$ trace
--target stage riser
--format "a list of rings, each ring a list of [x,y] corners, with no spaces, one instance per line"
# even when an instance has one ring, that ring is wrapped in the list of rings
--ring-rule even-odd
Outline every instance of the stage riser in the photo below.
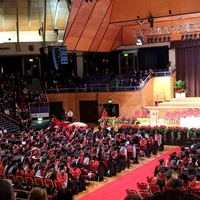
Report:
[[[182,112],[180,111],[184,111],[188,110],[187,106],[186,108],[181,107],[183,108],[177,107],[161,107],[157,106],[159,107],[145,107],[149,110],[154,110],[158,111],[158,118],[164,118],[166,116],[166,112],[173,112],[178,111]]]
[[[185,98],[173,98],[168,102],[163,102],[158,104],[158,106],[152,107],[145,107],[149,110],[154,110],[158,111],[158,118],[164,118],[166,116],[166,112],[185,111],[189,110],[187,109],[189,108],[196,109],[194,108],[199,108],[200,111],[200,97],[187,97]]]
[[[162,102],[164,103],[159,103],[158,106],[161,107],[159,106],[164,107],[164,106],[167,107],[183,107],[192,108],[190,107],[196,108],[194,107],[200,108],[200,102]]]
[[[185,98],[173,98],[169,101],[172,102],[199,102],[200,104],[200,97],[187,97]]]

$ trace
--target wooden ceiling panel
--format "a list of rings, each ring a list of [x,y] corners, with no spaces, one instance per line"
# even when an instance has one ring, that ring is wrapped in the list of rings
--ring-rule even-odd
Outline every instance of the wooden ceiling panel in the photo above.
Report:
[[[7,0],[3,2],[0,2],[1,13],[3,13],[2,9],[4,8],[4,16],[0,15],[0,21],[6,20],[4,21],[6,28],[5,26],[6,31],[13,31],[12,25],[13,26],[15,26],[17,18],[16,17],[16,13],[18,12],[19,25],[19,31],[38,31],[38,29],[42,26],[42,22],[44,21],[43,17],[44,9],[44,1],[32,0],[31,3],[31,9],[29,9],[29,1],[27,0],[26,1],[22,0],[18,0],[18,6],[17,5],[15,0]],[[67,2],[66,0],[58,0],[60,1],[52,0],[47,0],[46,9],[46,19],[47,21],[46,26],[46,30],[48,31],[52,30],[52,28],[54,24],[54,20],[57,14],[57,20],[55,20],[57,22],[58,28],[63,30],[64,31],[66,27],[66,22],[68,18],[69,13],[68,9]],[[4,29],[0,25],[0,31]],[[56,14],[56,7],[58,11]],[[18,7],[18,11],[17,10],[17,6]]]
[[[93,38],[92,37],[90,38],[81,38],[79,42],[78,43],[77,47],[76,48],[77,51],[88,51],[92,42]]]

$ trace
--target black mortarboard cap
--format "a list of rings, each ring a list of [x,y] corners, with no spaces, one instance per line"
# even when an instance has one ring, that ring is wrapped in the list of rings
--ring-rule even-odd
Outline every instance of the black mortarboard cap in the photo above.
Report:
[[[99,142],[95,142],[94,145],[94,147],[97,147],[99,144]]]
[[[48,169],[56,167],[55,166],[55,164],[53,163],[49,165],[48,168]]]
[[[47,149],[43,149],[42,148],[41,153],[46,153],[47,151]]]
[[[185,153],[181,152],[180,157],[183,158],[186,156]]]
[[[159,160],[160,163],[163,163],[164,161],[163,157],[162,159]]]
[[[64,164],[63,162],[58,165],[60,167],[64,167],[65,166],[65,162]]]
[[[12,154],[8,154],[7,156],[8,158],[12,158],[14,156]]]
[[[103,139],[103,144],[107,144],[108,142],[108,140],[107,139]]]
[[[68,157],[68,154],[65,153],[62,157],[62,159],[64,159]]]
[[[67,147],[67,152],[71,152],[72,147],[70,146]]]
[[[106,146],[104,146],[104,150],[106,151],[110,149],[109,148],[106,144]]]
[[[6,156],[6,153],[4,152],[0,154],[1,158],[2,157]]]
[[[18,162],[21,161],[21,156],[18,156],[14,159]]]
[[[169,170],[165,172],[164,171],[164,175],[169,178],[171,176],[172,172]]]
[[[61,144],[65,144],[65,141],[61,141]]]
[[[13,153],[14,155],[20,153],[18,152],[20,151],[17,150],[13,151]]]
[[[47,166],[46,165],[46,163],[44,162],[40,162],[40,166],[43,167]]]
[[[116,143],[116,141],[114,140],[111,141],[112,146],[114,146]]]
[[[85,150],[89,151],[91,148],[91,146],[87,146],[86,145]]]
[[[77,151],[75,152],[74,153],[74,157],[78,158],[80,154],[80,153],[81,152]]]
[[[9,158],[5,157],[1,160],[3,161],[7,161],[7,159]]]
[[[182,173],[183,175],[188,176],[189,175],[189,171],[187,170],[183,170]]]
[[[172,167],[173,170],[178,170],[178,165],[175,165],[173,166]]]
[[[188,165],[188,160],[184,160],[183,165]]]
[[[185,141],[187,142],[184,144],[189,145],[190,145],[190,142],[189,141]]]
[[[168,167],[162,167],[161,170],[163,174],[165,172],[168,171]]]
[[[49,161],[50,159],[50,162],[54,162],[55,160],[55,158],[54,157],[50,157]]]
[[[189,166],[188,169],[188,171],[192,172],[193,171],[196,169],[192,166]]]

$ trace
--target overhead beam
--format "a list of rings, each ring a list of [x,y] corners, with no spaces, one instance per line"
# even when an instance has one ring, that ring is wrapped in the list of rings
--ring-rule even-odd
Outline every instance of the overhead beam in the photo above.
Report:
[[[19,13],[18,4],[18,0],[16,0],[16,27],[17,39],[17,43],[19,43]]]
[[[32,18],[32,0],[29,0],[28,3],[28,26],[30,27],[31,26]]]
[[[46,16],[47,4],[47,0],[44,0],[44,4],[43,15],[43,20],[44,18],[43,23],[43,33],[42,31],[43,37],[43,44],[42,44],[44,48],[46,45]]]
[[[58,16],[59,2],[61,1],[57,0],[55,12],[55,15],[53,24],[53,28],[55,28],[57,23]]]
[[[6,24],[5,23],[5,5],[3,0],[2,3],[2,25],[4,28]]]

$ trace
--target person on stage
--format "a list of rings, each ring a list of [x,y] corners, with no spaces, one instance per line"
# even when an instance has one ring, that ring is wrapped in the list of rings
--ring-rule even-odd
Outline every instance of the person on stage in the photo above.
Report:
[[[72,123],[73,121],[73,113],[71,109],[69,108],[68,112],[67,113],[68,121]]]

